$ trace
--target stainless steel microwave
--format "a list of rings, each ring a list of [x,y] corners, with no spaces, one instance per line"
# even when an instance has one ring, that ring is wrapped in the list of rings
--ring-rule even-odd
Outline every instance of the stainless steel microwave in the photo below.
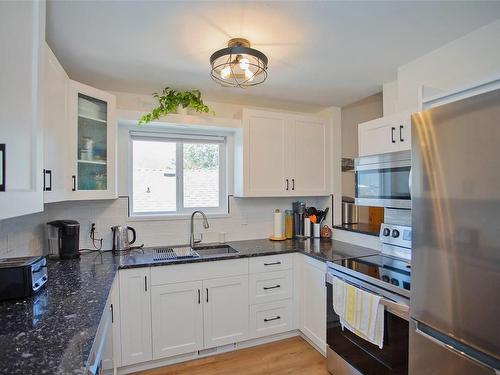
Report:
[[[363,157],[355,159],[355,201],[356,205],[411,209],[411,150]]]

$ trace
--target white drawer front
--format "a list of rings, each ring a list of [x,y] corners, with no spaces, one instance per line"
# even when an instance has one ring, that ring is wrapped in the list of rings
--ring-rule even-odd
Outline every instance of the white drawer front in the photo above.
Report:
[[[280,271],[252,274],[250,276],[250,304],[256,304],[276,301],[291,298],[292,296],[292,270],[286,270],[284,271]]]
[[[274,255],[258,257],[254,258],[250,258],[249,269],[249,273],[256,273],[285,270],[292,268],[292,254],[284,254],[282,255]]]
[[[292,329],[292,303],[290,299],[288,300],[250,306],[250,335],[255,338],[271,335],[288,331]]]

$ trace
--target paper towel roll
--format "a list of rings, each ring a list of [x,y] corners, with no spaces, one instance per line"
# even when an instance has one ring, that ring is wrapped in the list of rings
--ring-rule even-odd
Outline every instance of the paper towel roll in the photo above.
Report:
[[[282,225],[282,217],[281,213],[279,209],[275,209],[274,214],[274,225],[273,236],[276,238],[280,238],[283,236]]]

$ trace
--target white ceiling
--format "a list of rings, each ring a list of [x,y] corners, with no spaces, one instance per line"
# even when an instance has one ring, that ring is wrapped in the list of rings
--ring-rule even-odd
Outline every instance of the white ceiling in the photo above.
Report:
[[[398,67],[500,17],[500,1],[433,1],[366,2],[344,1],[340,2],[292,1],[288,2],[252,1],[211,2],[129,1],[49,1],[47,9],[47,40],[71,78],[108,90],[150,94],[168,85],[180,89],[199,88],[206,99],[260,105],[273,101],[288,101],[307,106],[345,105],[380,91],[382,83],[395,79]],[[269,57],[269,79],[262,85],[248,89],[222,88],[212,81],[209,75],[209,58],[212,52],[226,46],[228,38],[244,37]]]

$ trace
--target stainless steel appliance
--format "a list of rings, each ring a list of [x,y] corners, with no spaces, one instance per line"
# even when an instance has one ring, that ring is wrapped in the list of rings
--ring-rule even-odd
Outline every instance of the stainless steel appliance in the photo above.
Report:
[[[373,255],[351,259],[345,259],[327,263],[326,283],[327,287],[327,364],[329,372],[333,374],[398,375],[408,375],[408,356],[409,312],[411,273],[410,267],[407,261],[384,255]],[[335,312],[333,306],[333,278],[338,278],[351,285],[382,297],[382,302],[385,308],[384,317],[384,340],[382,349],[375,345],[363,339],[346,329],[342,329],[339,316]]]
[[[0,259],[0,300],[2,300],[28,297],[36,293],[48,280],[47,270],[46,266],[47,262],[45,258],[40,256],[32,256],[30,257],[21,257]]]
[[[413,228],[411,325],[410,334],[410,375],[445,374],[461,375],[470,374],[478,375],[500,373],[500,332],[498,322],[500,311],[499,294],[500,282],[500,89],[433,108],[412,116],[413,187],[412,224]]]
[[[294,237],[299,238],[304,238],[304,220],[306,207],[304,202],[296,201],[298,202],[293,202],[292,205],[294,216]]]
[[[132,249],[131,245],[135,242],[136,238],[136,233],[135,229],[129,226],[115,226],[111,227],[113,239],[112,237],[112,252],[126,251]],[[132,232],[132,240],[129,240],[128,233],[129,231]]]
[[[412,238],[412,228],[408,226],[389,224],[384,223],[381,225],[379,237],[382,243],[382,251],[384,254],[408,260],[408,262],[411,258]]]
[[[352,197],[343,196],[342,199],[342,223],[345,224],[356,224],[358,223],[359,213],[359,208],[356,204],[355,206],[355,201]]]
[[[369,206],[399,208],[411,209],[411,168],[412,164],[410,151],[401,151],[399,152],[362,157],[355,159],[355,204],[363,206]]]
[[[80,257],[79,248],[79,234],[80,226],[79,222],[72,220],[57,220],[46,223],[56,231],[55,238],[51,239],[49,234],[49,247],[53,247],[52,243],[56,243],[55,247],[57,251],[59,258],[64,259],[71,259]],[[49,233],[53,231],[49,231]]]

